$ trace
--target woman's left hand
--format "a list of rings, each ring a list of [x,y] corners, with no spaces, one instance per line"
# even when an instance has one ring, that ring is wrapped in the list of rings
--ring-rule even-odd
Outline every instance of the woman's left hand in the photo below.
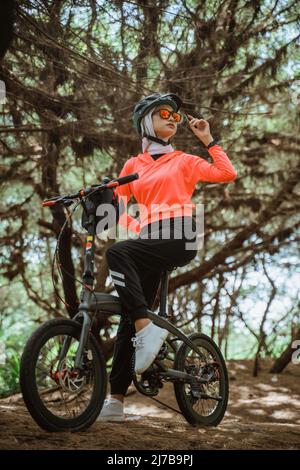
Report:
[[[194,117],[188,114],[187,113],[189,127],[198,138],[207,146],[213,139],[213,138],[210,132],[210,127],[208,121],[201,119],[194,118]]]

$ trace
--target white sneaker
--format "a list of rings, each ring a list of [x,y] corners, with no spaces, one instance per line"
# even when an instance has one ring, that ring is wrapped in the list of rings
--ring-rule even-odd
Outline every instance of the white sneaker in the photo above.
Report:
[[[168,330],[162,328],[157,326],[152,322],[151,322],[142,329],[136,333],[136,336],[132,340],[136,352],[135,357],[135,373],[140,374],[146,370],[153,362],[167,337],[169,333]]]
[[[125,421],[124,408],[124,404],[120,401],[114,398],[110,397],[109,399],[105,399],[104,402],[102,409],[97,419],[97,421]]]

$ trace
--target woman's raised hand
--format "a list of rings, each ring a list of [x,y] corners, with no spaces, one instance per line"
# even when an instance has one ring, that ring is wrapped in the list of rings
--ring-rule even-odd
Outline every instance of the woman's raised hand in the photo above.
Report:
[[[210,131],[210,126],[208,122],[204,119],[198,119],[188,114],[187,113],[189,127],[198,138],[207,146],[213,139],[213,138]]]

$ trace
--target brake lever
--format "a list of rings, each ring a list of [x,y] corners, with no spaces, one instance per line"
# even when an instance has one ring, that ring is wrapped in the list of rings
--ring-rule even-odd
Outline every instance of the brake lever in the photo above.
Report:
[[[58,198],[60,199],[43,201],[42,206],[50,206],[63,205],[67,207],[73,204],[74,202],[74,200],[72,199]]]

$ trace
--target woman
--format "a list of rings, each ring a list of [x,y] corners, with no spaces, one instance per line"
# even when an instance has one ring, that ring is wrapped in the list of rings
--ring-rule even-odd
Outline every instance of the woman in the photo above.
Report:
[[[138,238],[118,242],[107,250],[106,257],[110,273],[124,310],[118,329],[110,378],[111,396],[104,404],[98,420],[109,421],[124,421],[124,397],[132,379],[132,359],[135,345],[135,371],[140,374],[152,364],[169,332],[153,324],[147,316],[147,308],[151,309],[159,284],[162,270],[175,266],[182,266],[190,262],[196,255],[197,249],[187,249],[187,242],[191,237],[186,235],[186,229],[178,239],[178,225],[190,228],[189,232],[195,232],[195,222],[193,218],[191,199],[196,183],[200,181],[225,183],[235,180],[237,174],[226,154],[210,133],[209,123],[203,119],[197,119],[188,115],[188,125],[196,136],[207,148],[214,161],[212,164],[197,156],[174,150],[169,140],[177,133],[178,124],[184,120],[182,115],[179,111],[182,103],[178,95],[156,93],[141,100],[135,107],[133,115],[133,125],[142,139],[142,153],[126,162],[119,176],[137,172],[140,179],[118,188],[117,193],[124,206],[132,195],[143,208],[140,214],[140,223],[125,212],[121,217],[119,223],[139,234]],[[164,237],[166,225],[169,229],[169,237]]]

